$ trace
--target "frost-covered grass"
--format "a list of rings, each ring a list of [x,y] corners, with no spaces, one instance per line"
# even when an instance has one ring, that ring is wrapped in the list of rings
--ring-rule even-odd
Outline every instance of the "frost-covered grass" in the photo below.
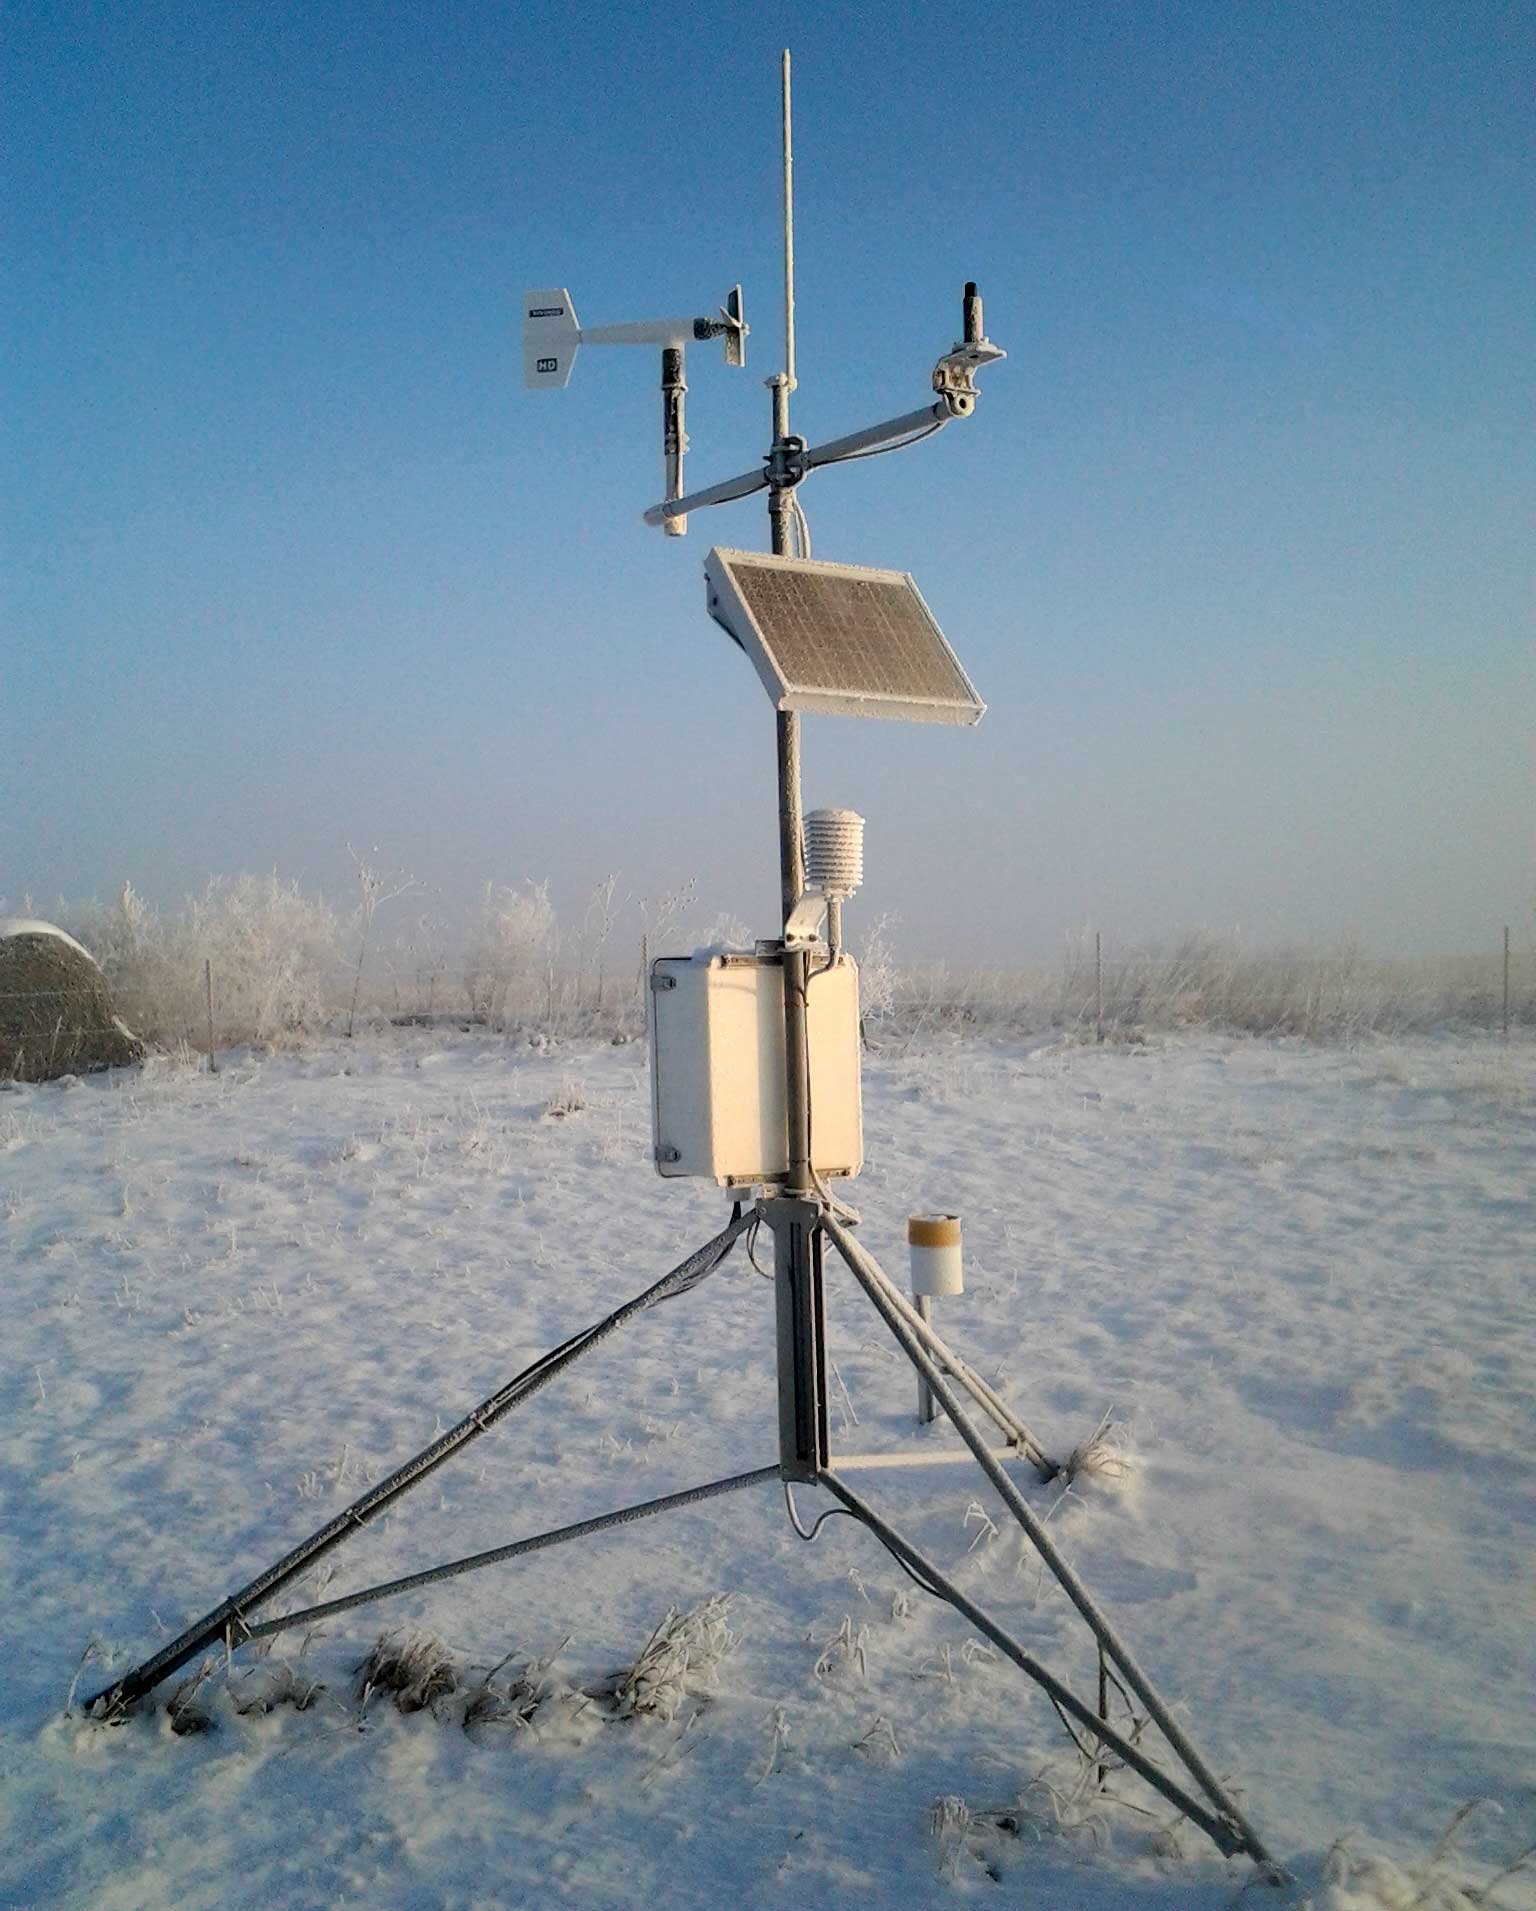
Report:
[[[978,969],[931,965],[893,968],[883,990],[884,1012],[878,1019],[892,1040],[907,1041],[947,1029],[1024,1033],[1053,1030],[1121,1042],[1175,1030],[1197,1028],[1335,1041],[1431,1032],[1444,1027],[1493,1030],[1502,1024],[1502,965],[1499,956],[1381,960],[1352,947],[1274,951],[1253,947],[1239,937],[1195,932],[1169,945],[1105,948],[1100,986],[1092,937],[1070,937],[1058,966]],[[1511,964],[1511,1021],[1515,1026],[1536,1026],[1536,959],[1527,945]]]
[[[1035,1903],[1094,1911],[1217,1911],[1246,1881],[1123,1772],[1090,1775],[1043,1699],[846,1518],[803,1545],[772,1486],[735,1494],[443,1584],[194,1666],[115,1729],[65,1716],[71,1685],[88,1695],[271,1560],[528,1362],[637,1291],[720,1225],[720,1194],[653,1176],[643,1048],[415,1028],[227,1054],[215,1076],[161,1057],[142,1070],[0,1093],[1,1385],[8,1666],[0,1707],[0,1902],[70,1907],[615,1905]],[[869,1056],[861,1236],[899,1278],[906,1214],[943,1207],[965,1215],[968,1287],[938,1321],[1073,1474],[1019,1485],[1300,1882],[1241,1901],[1342,1911],[1536,1903],[1528,1867],[1494,1882],[1536,1836],[1529,1559],[1536,1408],[1536,1051],[1468,1036],[1328,1046],[1197,1033],[1116,1045],[953,1036],[941,1028]],[[739,1251],[711,1281],[618,1334],[292,1588],[290,1609],[773,1458],[772,1292]],[[860,1488],[1087,1697],[1098,1668],[1083,1628],[971,1468],[867,1473]],[[829,1291],[837,1448],[893,1452],[954,1444],[945,1427],[916,1428],[914,1376],[835,1265]]]
[[[486,883],[464,921],[421,910],[422,890],[403,873],[382,874],[355,853],[357,893],[332,904],[275,875],[220,878],[176,910],[155,910],[127,886],[110,906],[57,904],[55,915],[102,963],[129,1025],[166,1051],[196,1050],[208,1044],[210,978],[214,1044],[286,1045],[391,1019],[509,1029],[545,1040],[640,1034],[645,1023],[641,975],[648,957],[722,943],[752,946],[745,925],[705,916],[689,883],[658,899],[636,898],[610,876],[569,924],[560,921],[544,882]],[[870,1041],[908,1048],[950,1030],[1035,1037],[1048,1033],[1121,1042],[1192,1027],[1333,1040],[1500,1027],[1503,1011],[1501,960],[1494,946],[1482,957],[1399,960],[1377,958],[1350,944],[1324,950],[1261,948],[1236,935],[1195,932],[1163,945],[1105,936],[1101,976],[1092,933],[1068,936],[1055,963],[990,969],[903,962],[900,922],[887,916],[851,923]],[[1529,922],[1515,930],[1509,1014],[1515,1027],[1536,1027],[1536,941]]]

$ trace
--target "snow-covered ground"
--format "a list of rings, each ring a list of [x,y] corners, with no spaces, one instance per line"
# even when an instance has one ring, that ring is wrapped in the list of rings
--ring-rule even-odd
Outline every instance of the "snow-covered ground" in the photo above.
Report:
[[[957,1900],[1110,1909],[1230,1905],[1251,1870],[1125,1806],[1071,1803],[1076,1759],[1046,1701],[846,1518],[802,1544],[771,1484],[358,1611],[200,1689],[214,1729],[176,1735],[163,1706],[110,1730],[64,1714],[82,1650],[99,1640],[83,1692],[147,1654],[532,1359],[646,1285],[722,1223],[722,1195],[652,1174],[643,1049],[592,1045],[543,1053],[476,1035],[415,1030],[277,1055],[232,1055],[214,1077],[169,1065],[0,1094],[3,1476],[0,1902],[128,1911],[151,1906],[940,1905]],[[1028,1489],[1064,1549],[1301,1883],[1243,1903],[1431,1906],[1490,1876],[1534,1837],[1536,1054],[1479,1038],[1339,1049],[1194,1035],[1145,1047],[1043,1048],[980,1041],[869,1060],[862,1237],[900,1278],[906,1214],[940,1206],[965,1214],[969,1290],[938,1321],[1059,1455],[1112,1411],[1131,1430],[1129,1476]],[[740,1252],[695,1293],[640,1318],[333,1556],[333,1593],[774,1459],[771,1289]],[[463,1722],[464,1693],[412,1715],[357,1693],[354,1670],[385,1627],[430,1627],[465,1668],[556,1652],[550,1676],[579,1690],[633,1659],[660,1618],[726,1592],[735,1648],[669,1718],[609,1719],[598,1702],[551,1701],[523,1728]],[[1096,1675],[1089,1638],[970,1468],[863,1474],[861,1487],[1086,1696]],[[929,1450],[956,1436],[914,1426],[914,1381],[850,1279],[837,1279],[830,1304],[840,1447]],[[324,1686],[308,1709],[237,1710],[287,1662]],[[1486,1798],[1424,1889],[1411,1880],[1459,1805]],[[930,1832],[936,1799],[981,1813],[1021,1798],[1007,1831],[981,1817]],[[1522,1871],[1490,1903],[1536,1903]]]

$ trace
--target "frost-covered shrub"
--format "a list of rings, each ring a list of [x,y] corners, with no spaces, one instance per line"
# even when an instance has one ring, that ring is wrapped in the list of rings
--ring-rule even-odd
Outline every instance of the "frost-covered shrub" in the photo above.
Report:
[[[126,882],[114,903],[106,906],[91,904],[66,911],[72,932],[92,952],[111,984],[119,1013],[147,1039],[167,1048],[185,1039],[191,1028],[192,999],[190,973],[185,953],[178,949],[176,931]]]
[[[496,1023],[534,1011],[546,986],[546,971],[556,937],[556,917],[545,884],[526,881],[514,887],[487,882],[465,946],[465,986],[470,1012]]]
[[[207,985],[211,973],[216,1040],[221,1044],[242,1041],[270,1044],[291,1042],[321,1024],[338,954],[336,920],[330,908],[274,874],[214,879],[174,917],[163,917],[126,884],[113,905],[72,911],[76,934],[97,955],[127,1018],[148,1039],[164,1047],[205,1043],[208,1017]]]
[[[326,1013],[327,984],[334,981],[338,951],[338,924],[330,908],[274,874],[212,880],[203,896],[189,903],[184,920],[195,964],[199,955],[210,961],[214,978],[216,1025],[222,1039],[275,1043],[290,1040],[319,1026]]]
[[[872,1027],[888,1024],[896,1008],[897,972],[891,937],[895,926],[895,917],[883,912],[867,928],[857,942],[856,955],[859,966],[859,1000],[861,1025],[867,1039]]]

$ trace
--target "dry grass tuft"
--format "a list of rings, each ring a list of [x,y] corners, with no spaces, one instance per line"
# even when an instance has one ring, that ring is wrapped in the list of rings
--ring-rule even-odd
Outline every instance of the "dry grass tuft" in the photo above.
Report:
[[[818,1644],[819,1653],[813,1669],[814,1676],[820,1684],[839,1678],[856,1676],[861,1680],[868,1680],[867,1656],[869,1637],[868,1626],[854,1627],[851,1617],[845,1614],[837,1631],[824,1640],[818,1640],[808,1634],[809,1643]]]
[[[554,1707],[584,1706],[588,1701],[552,1672],[553,1664],[569,1640],[565,1640],[540,1658],[516,1661],[516,1654],[509,1654],[480,1680],[464,1686],[463,1728],[468,1732],[472,1727],[498,1725],[521,1731],[533,1730],[538,1715]]]
[[[214,1669],[215,1661],[208,1659],[191,1675],[176,1686],[166,1700],[166,1711],[172,1732],[180,1737],[210,1731],[213,1726],[212,1712],[205,1700],[198,1695]]]
[[[583,1111],[587,1105],[585,1091],[581,1082],[566,1077],[558,1090],[544,1105],[542,1113],[545,1120],[564,1120]]]
[[[460,1684],[460,1669],[444,1642],[426,1631],[382,1634],[358,1669],[359,1696],[364,1709],[375,1690],[389,1694],[402,1714],[435,1707],[436,1702],[453,1694]]]
[[[1113,1420],[1112,1410],[1107,1410],[1091,1435],[1072,1449],[1057,1476],[1070,1487],[1088,1479],[1117,1484],[1129,1477],[1133,1464],[1130,1452],[1130,1430],[1127,1424]]]
[[[327,1690],[321,1681],[310,1678],[286,1661],[269,1661],[250,1668],[238,1682],[230,1681],[231,1702],[239,1715],[267,1715],[286,1705],[300,1712],[308,1711]]]
[[[1383,1911],[1493,1911],[1513,1902],[1501,1894],[1501,1887],[1536,1863],[1536,1844],[1527,1848],[1478,1885],[1465,1878],[1456,1849],[1463,1829],[1476,1812],[1485,1808],[1497,1813],[1500,1808],[1490,1799],[1475,1799],[1459,1807],[1425,1859],[1404,1869],[1384,1858],[1356,1854],[1349,1849],[1349,1835],[1339,1838],[1327,1853],[1323,1875],[1330,1892],[1321,1911],[1379,1905]]]
[[[1183,1862],[1186,1822],[1178,1812],[1165,1818],[1108,1787],[1107,1776],[1125,1769],[1082,1740],[1073,1751],[1042,1766],[1007,1804],[972,1806],[959,1796],[937,1799],[930,1811],[930,1831],[940,1845],[944,1870],[955,1876],[968,1858],[981,1865],[995,1881],[1001,1878],[998,1861],[1011,1839],[1032,1845],[1063,1844],[1095,1851],[1109,1848],[1117,1829],[1133,1829],[1144,1842],[1145,1854],[1160,1866]],[[1133,1741],[1139,1738],[1146,1721],[1132,1718],[1128,1732]]]
[[[633,1663],[617,1671],[588,1691],[589,1696],[602,1702],[614,1718],[655,1717],[670,1722],[687,1694],[713,1688],[718,1682],[718,1668],[739,1641],[728,1625],[729,1595],[716,1594],[685,1613],[671,1607]]]

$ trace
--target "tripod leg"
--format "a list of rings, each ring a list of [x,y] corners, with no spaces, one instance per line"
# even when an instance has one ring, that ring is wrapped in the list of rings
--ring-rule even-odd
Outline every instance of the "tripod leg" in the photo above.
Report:
[[[975,1456],[980,1467],[1162,1733],[1206,1795],[1242,1833],[1248,1850],[1268,1863],[1267,1855],[1234,1801],[1181,1727],[1075,1573],[1055,1548],[1044,1527],[966,1415],[944,1374],[888,1296],[889,1282],[873,1259],[835,1218],[827,1214],[822,1224],[842,1257]]]
[[[865,1254],[872,1278],[877,1279],[891,1304],[937,1362],[969,1394],[1005,1435],[1035,1466],[1043,1479],[1054,1478],[1060,1468],[1047,1456],[1029,1429],[988,1383],[979,1375],[938,1335],[917,1305]]]
[[[1074,1718],[1215,1842],[1225,1855],[1246,1851],[1262,1863],[1272,1862],[1230,1812],[1213,1813],[1157,1767],[1136,1745],[1102,1720],[987,1613],[831,1471],[817,1482],[837,1497],[919,1580],[963,1614],[975,1627],[1049,1694],[1059,1707]]]
[[[308,1566],[360,1530],[371,1517],[407,1491],[636,1314],[688,1288],[714,1271],[738,1235],[751,1226],[755,1216],[736,1214],[725,1229],[638,1296],[598,1324],[537,1361],[383,1481],[376,1484],[315,1533],[128,1674],[102,1690],[86,1703],[85,1711],[107,1717],[128,1707],[201,1651],[239,1629],[245,1614],[266,1601]]]

